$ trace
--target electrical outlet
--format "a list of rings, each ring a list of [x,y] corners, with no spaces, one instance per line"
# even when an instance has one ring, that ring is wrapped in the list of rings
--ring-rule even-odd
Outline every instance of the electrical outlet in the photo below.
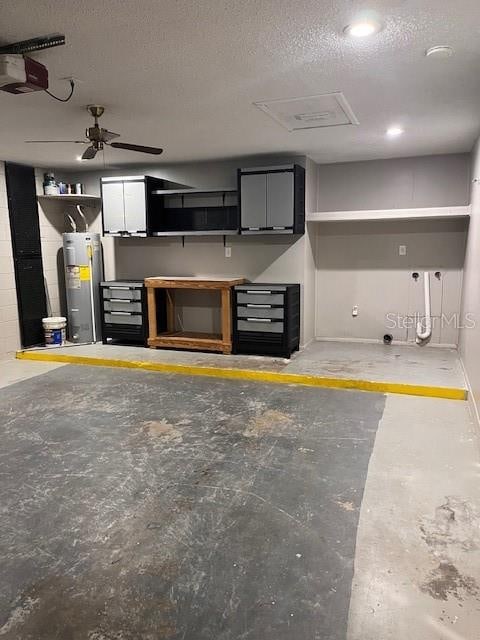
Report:
[[[232,252],[232,248],[230,246],[226,246],[225,249],[225,257],[227,258],[231,258]]]
[[[402,256],[406,256],[407,254],[407,249],[406,245],[399,245],[399,255]]]
[[[352,308],[352,316],[357,318],[359,310],[358,305],[354,305]]]

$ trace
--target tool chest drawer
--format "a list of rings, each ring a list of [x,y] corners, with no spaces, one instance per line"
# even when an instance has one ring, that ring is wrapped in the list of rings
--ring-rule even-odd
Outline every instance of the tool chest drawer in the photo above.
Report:
[[[264,355],[274,355],[289,358],[292,352],[299,348],[300,330],[300,284],[265,284],[255,283],[246,285],[239,285],[234,288],[233,303],[233,345],[234,353],[240,353]]]
[[[237,314],[238,318],[248,318],[252,317],[255,318],[278,319],[284,319],[284,307],[276,307],[271,305],[255,304],[239,305],[237,306]]]
[[[284,322],[277,322],[270,319],[254,318],[245,318],[247,319],[237,321],[237,327],[239,331],[254,331],[266,333],[284,333]]]
[[[101,283],[102,291],[103,291],[102,298],[106,300],[114,299],[129,300],[141,300],[142,296],[142,285],[131,286],[125,285],[108,285],[108,283]]]
[[[142,305],[141,301],[133,301],[126,299],[112,299],[108,300],[104,300],[104,311],[117,312],[142,313]]]
[[[114,311],[114,312],[104,314],[104,320],[107,325],[108,323],[122,325],[136,325],[141,326],[143,321],[141,314],[135,314],[127,312]]]
[[[266,290],[260,290],[257,292],[250,291],[244,292],[238,292],[238,304],[267,304],[284,306],[284,293],[271,292]]]

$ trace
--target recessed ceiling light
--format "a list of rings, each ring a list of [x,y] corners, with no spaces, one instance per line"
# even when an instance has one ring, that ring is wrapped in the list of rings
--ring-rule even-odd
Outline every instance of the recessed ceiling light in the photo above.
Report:
[[[404,133],[404,129],[399,126],[391,126],[387,131],[387,136],[392,137],[392,138],[397,137],[403,134]]]
[[[452,47],[445,45],[436,45],[438,46],[433,46],[426,50],[425,54],[427,57],[440,58],[447,58],[451,57],[454,53],[454,51]]]
[[[381,30],[381,26],[379,22],[371,20],[362,20],[353,23],[349,25],[344,28],[344,32],[348,35],[356,38],[360,38],[367,37],[376,33]]]

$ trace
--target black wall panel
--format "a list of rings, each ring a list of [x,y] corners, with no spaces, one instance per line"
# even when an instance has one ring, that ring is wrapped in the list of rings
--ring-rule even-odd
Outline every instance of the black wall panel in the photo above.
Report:
[[[42,318],[47,315],[47,310],[42,259],[39,220],[36,196],[35,176],[33,168],[13,163],[5,163],[5,170],[14,263],[17,292],[17,300],[19,315],[21,340],[24,347],[32,346],[43,342]]]

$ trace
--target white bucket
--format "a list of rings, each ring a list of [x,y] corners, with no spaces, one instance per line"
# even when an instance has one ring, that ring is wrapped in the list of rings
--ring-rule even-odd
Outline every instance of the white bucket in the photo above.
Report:
[[[48,317],[42,319],[45,339],[45,345],[48,347],[56,347],[65,345],[66,335],[66,326],[67,322],[65,317]]]

